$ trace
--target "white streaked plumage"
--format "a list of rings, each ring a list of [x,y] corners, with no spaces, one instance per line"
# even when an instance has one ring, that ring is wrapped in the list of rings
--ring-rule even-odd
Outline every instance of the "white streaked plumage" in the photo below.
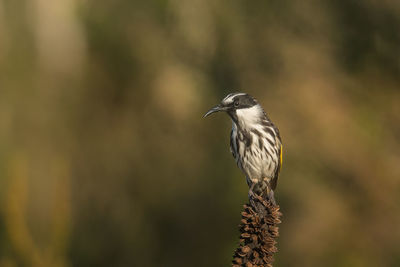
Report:
[[[263,109],[254,98],[247,94],[243,93],[233,93],[228,95],[222,100],[220,105],[216,106],[206,113],[206,116],[218,111],[226,111],[232,119],[232,127],[230,139],[230,148],[233,155],[238,166],[246,176],[246,180],[252,191],[258,194],[262,194],[266,192],[274,203],[273,191],[276,187],[281,164],[282,148],[279,131],[267,116]]]

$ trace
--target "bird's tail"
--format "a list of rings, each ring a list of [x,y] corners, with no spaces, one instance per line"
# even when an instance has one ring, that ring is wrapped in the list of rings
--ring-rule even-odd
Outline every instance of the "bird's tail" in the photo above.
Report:
[[[276,201],[274,196],[274,192],[271,187],[268,181],[266,180],[264,180],[259,182],[251,184],[249,191],[249,196],[252,195],[256,195],[260,196],[264,199],[269,199],[271,203],[275,206],[276,205]]]

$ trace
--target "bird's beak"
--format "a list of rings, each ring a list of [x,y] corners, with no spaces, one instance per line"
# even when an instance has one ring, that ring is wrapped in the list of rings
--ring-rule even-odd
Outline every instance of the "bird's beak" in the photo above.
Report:
[[[225,108],[220,105],[218,105],[212,108],[203,116],[204,118],[208,116],[213,113],[221,111],[225,111]]]

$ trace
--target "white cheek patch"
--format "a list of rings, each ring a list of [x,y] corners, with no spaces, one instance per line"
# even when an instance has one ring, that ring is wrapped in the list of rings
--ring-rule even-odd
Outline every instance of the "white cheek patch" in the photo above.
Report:
[[[256,128],[258,125],[259,120],[261,117],[263,113],[261,108],[258,104],[254,106],[249,108],[240,109],[236,110],[237,117],[239,122],[243,128]]]

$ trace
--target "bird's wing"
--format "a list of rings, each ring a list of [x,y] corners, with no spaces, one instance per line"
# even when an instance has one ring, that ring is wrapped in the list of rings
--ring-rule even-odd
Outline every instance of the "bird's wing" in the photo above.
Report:
[[[283,156],[283,147],[280,141],[279,143],[279,154],[278,165],[275,171],[274,177],[273,178],[270,182],[270,185],[273,190],[276,188],[279,175],[282,166]]]
[[[230,136],[230,150],[234,158],[236,159],[237,142],[236,139],[237,138],[235,133],[234,132],[232,128]]]

